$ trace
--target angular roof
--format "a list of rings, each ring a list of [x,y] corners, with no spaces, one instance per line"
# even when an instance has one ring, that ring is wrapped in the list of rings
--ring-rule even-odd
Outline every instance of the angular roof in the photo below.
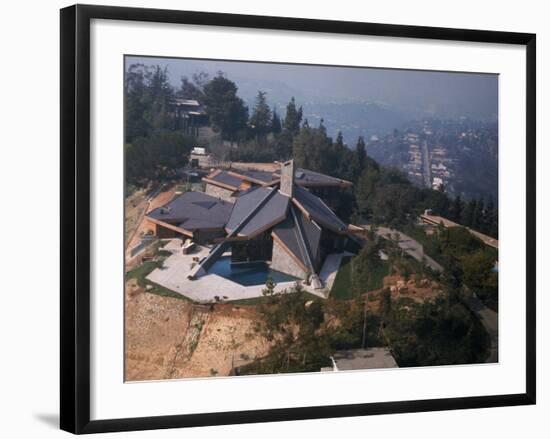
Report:
[[[295,171],[295,184],[305,187],[320,187],[343,186],[351,186],[351,182],[324,174],[301,168],[297,168]],[[278,178],[280,178],[280,170],[278,170],[273,173]]]
[[[308,218],[314,220],[319,224],[333,231],[341,233],[347,231],[347,225],[341,220],[336,215],[321,199],[302,187],[296,185],[295,189],[293,201],[303,212]]]
[[[314,262],[319,248],[321,237],[321,228],[313,222],[309,220],[296,208],[292,206],[289,214],[284,221],[277,225],[273,230],[273,236],[281,242],[287,250],[291,252],[301,263],[307,269],[314,273]]]
[[[261,171],[254,172],[246,171],[236,174],[230,171],[215,171],[204,180],[236,188],[242,181],[261,182],[235,194],[237,198],[225,225],[226,237],[201,262],[192,277],[201,271],[206,272],[216,258],[220,257],[233,240],[250,239],[271,228],[272,237],[280,243],[288,253],[308,271],[315,274],[315,268],[318,263],[322,229],[326,229],[338,233],[348,233],[348,225],[341,221],[336,215],[322,200],[300,185],[300,181],[311,183],[314,188],[317,181],[331,181],[339,186],[347,182],[317,173],[300,170],[294,172],[293,189],[289,191],[292,195],[286,195],[279,190],[281,174]],[[293,177],[292,172],[288,175],[283,175],[283,179]],[[248,178],[242,173],[249,173]]]
[[[239,227],[238,236],[251,238],[272,226],[285,219],[289,203],[289,198],[279,193],[276,189],[265,187],[259,187],[251,189],[237,198],[235,206],[226,226],[226,230],[229,234]]]
[[[191,231],[198,229],[223,228],[227,222],[233,209],[233,203],[210,196],[202,192],[186,192],[165,205],[155,209],[147,214],[150,218],[176,225],[183,229]]]
[[[246,170],[232,170],[228,171],[222,170],[217,170],[208,175],[204,180],[214,184],[227,185],[235,189],[238,188],[243,181],[247,181],[261,185],[270,185],[276,183],[280,180],[280,169],[273,172],[250,169]],[[334,177],[309,170],[301,168],[297,168],[295,172],[295,184],[305,187],[334,187],[351,186],[351,182]]]
[[[272,172],[256,170],[248,169],[250,170],[246,170],[240,171],[242,170],[232,172],[233,174],[237,174],[241,175],[245,177],[245,179],[250,179],[259,181],[265,183],[270,183],[276,180],[279,177],[274,175]]]
[[[229,186],[233,189],[238,189],[243,180],[240,178],[226,171],[221,170],[217,170],[205,177],[206,181],[220,184],[225,186]]]
[[[227,232],[230,233],[234,230],[249,216],[251,211],[262,202],[265,198],[271,194],[272,190],[273,189],[261,187],[252,188],[244,192],[236,199],[235,206],[236,206],[228,220],[225,227]]]

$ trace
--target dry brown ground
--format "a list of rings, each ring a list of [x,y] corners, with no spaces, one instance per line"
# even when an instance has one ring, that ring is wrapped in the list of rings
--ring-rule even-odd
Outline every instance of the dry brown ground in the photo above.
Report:
[[[419,303],[429,300],[434,299],[442,293],[441,286],[439,283],[425,278],[418,281],[410,278],[407,282],[401,275],[389,275],[384,278],[384,288],[389,288],[391,292],[391,296],[394,301],[400,298],[409,298]],[[380,296],[383,289],[369,291],[369,308],[375,312],[379,312],[380,300]]]
[[[147,293],[133,281],[129,281],[126,286],[125,319],[125,376],[127,381],[173,379],[191,377],[225,376],[229,374],[234,364],[252,360],[267,353],[269,346],[265,339],[254,331],[255,309],[251,307],[237,307],[225,304],[216,306],[213,311],[197,309],[189,302],[177,298],[163,297]]]
[[[146,190],[138,190],[125,199],[125,243],[127,248],[130,239],[132,237],[144,214],[147,204]]]
[[[384,277],[384,287],[391,289],[392,298],[396,299],[400,297],[407,297],[419,302],[423,302],[429,299],[433,299],[442,293],[441,285],[437,282],[425,278],[418,280],[411,278],[407,281],[402,276],[396,275]]]

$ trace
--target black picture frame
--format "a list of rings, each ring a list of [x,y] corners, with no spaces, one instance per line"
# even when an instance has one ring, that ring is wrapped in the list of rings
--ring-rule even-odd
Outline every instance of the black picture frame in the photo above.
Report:
[[[379,414],[432,411],[535,404],[536,398],[536,284],[536,209],[535,165],[536,153],[536,34],[321,20],[118,7],[76,5],[61,9],[60,31],[61,109],[61,225],[60,371],[60,428],[76,434],[152,429],[312,419],[317,418],[359,416]],[[526,292],[526,393],[503,395],[308,407],[214,413],[190,414],[119,419],[90,420],[90,90],[90,23],[91,19],[121,20],[296,31],[444,40],[522,45],[526,47],[526,141],[527,169]]]

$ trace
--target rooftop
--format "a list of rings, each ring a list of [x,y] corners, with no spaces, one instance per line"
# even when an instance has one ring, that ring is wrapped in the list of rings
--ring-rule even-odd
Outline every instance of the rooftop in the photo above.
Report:
[[[183,99],[175,99],[176,106],[177,105],[183,105],[188,106],[199,107],[200,105],[198,101],[197,100]]]
[[[337,351],[333,356],[336,366],[338,370],[353,370],[370,369],[393,368],[399,367],[396,362],[389,349],[385,347],[372,347],[374,348],[362,349],[357,349]]]
[[[302,213],[292,205],[291,210],[291,214],[287,216],[285,220],[276,226],[273,231],[273,237],[281,242],[287,250],[291,252],[300,262],[302,265],[312,272],[314,272],[314,268],[312,262],[319,248],[321,237],[321,229],[318,225],[304,217]]]
[[[198,229],[212,229],[223,228],[229,219],[233,207],[233,203],[213,197],[201,192],[187,192],[177,197],[167,204],[148,213],[149,217],[157,220],[176,225],[180,228],[191,231]]]
[[[206,182],[223,186],[230,186],[235,189],[238,188],[243,181],[251,182],[260,185],[271,185],[276,183],[281,179],[280,170],[272,172],[263,170],[249,169],[240,169],[238,170],[216,170],[209,174],[205,179]],[[351,186],[351,183],[345,180],[301,168],[297,168],[295,172],[295,184],[305,187],[344,187]]]
[[[295,189],[295,196],[293,200],[296,205],[301,209],[308,219],[312,219],[321,225],[335,232],[343,233],[343,232],[347,231],[347,226],[321,199],[302,187],[297,186]]]
[[[235,206],[226,226],[226,229],[229,233],[239,227],[238,236],[242,237],[251,238],[284,220],[286,216],[290,199],[280,193],[276,189],[265,187],[258,187],[250,190],[242,194],[236,201]]]

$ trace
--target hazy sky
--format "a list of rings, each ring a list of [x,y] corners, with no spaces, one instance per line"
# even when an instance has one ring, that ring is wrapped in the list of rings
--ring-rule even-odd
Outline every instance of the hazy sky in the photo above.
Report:
[[[258,90],[267,91],[270,104],[285,105],[292,95],[301,103],[332,103],[373,102],[409,113],[432,113],[441,117],[455,117],[466,116],[475,118],[496,120],[498,112],[498,76],[494,74],[460,73],[403,70],[354,67],[342,67],[200,60],[169,58],[126,57],[126,65],[141,63],[152,65],[167,66],[171,82],[178,87],[182,76],[190,76],[194,73],[204,71],[213,76],[219,71],[223,71],[229,79],[235,81],[239,88],[239,94],[246,102],[251,102]]]

